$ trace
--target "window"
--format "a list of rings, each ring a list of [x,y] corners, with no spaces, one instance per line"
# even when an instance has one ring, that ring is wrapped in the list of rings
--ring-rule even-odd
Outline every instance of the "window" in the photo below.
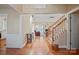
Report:
[[[6,30],[6,26],[7,28],[6,23],[6,16],[4,15],[0,15],[0,31]]]

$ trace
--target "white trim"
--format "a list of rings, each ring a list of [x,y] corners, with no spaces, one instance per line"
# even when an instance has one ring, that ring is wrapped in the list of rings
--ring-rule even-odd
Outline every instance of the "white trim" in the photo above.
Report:
[[[7,16],[9,14],[6,14],[0,13],[0,15]]]
[[[70,49],[70,14],[65,15],[67,16],[67,47],[65,48]]]
[[[7,32],[7,24],[8,14],[4,14],[0,13],[0,16],[4,16],[5,18],[6,24],[6,28],[4,30],[4,28],[1,30],[0,30],[2,33],[2,38],[6,38]]]
[[[68,23],[68,27],[67,32],[68,33],[67,38],[67,49],[70,49],[70,45],[69,42],[70,44],[70,35],[69,37],[70,33],[70,14],[71,14],[79,10],[79,7],[77,7],[73,9],[66,14]],[[74,50],[78,48],[71,48],[71,49],[75,49]]]
[[[71,48],[71,50],[75,50],[79,48]],[[66,49],[70,49],[68,46]]]
[[[22,48],[27,44],[27,40],[22,46]]]
[[[20,18],[19,21],[19,37],[20,35],[19,39],[22,40],[23,43],[23,39],[22,28],[22,22],[23,18],[22,20],[23,15],[20,14],[19,17]]]
[[[19,36],[20,34],[19,39],[20,39],[22,43],[21,48],[23,48],[27,42],[27,40],[24,44],[24,39],[22,30],[22,26],[23,20],[22,22],[24,15],[25,14],[20,14],[19,18],[20,16],[19,27]]]
[[[76,50],[78,48],[71,48],[72,50]]]
[[[22,34],[22,22],[23,18],[22,20],[23,15],[18,16],[20,17],[19,26],[19,34]]]
[[[6,22],[6,27],[7,25],[6,30],[6,35],[7,37],[7,33],[8,29],[7,31],[8,27],[8,14],[5,15],[7,15]]]
[[[71,48],[72,51],[73,50],[75,50],[79,49],[79,48],[73,48],[75,47]],[[70,50],[71,49],[70,48],[65,48],[69,50]]]
[[[67,48],[67,46],[66,45],[62,45],[60,46],[59,44],[59,48]]]

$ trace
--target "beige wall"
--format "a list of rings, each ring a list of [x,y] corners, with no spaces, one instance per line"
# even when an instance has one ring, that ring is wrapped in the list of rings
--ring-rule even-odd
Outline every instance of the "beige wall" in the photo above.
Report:
[[[23,4],[25,5],[19,4],[12,4],[9,6],[11,6],[17,11],[21,13],[23,12],[24,13],[64,13],[68,12],[73,9],[79,6],[78,4],[49,4],[45,6],[47,7],[43,8],[35,8],[34,9],[35,5],[33,7],[33,4],[29,5],[30,4]],[[38,3],[36,6],[39,5]],[[42,6],[42,5],[41,4],[41,6]],[[38,10],[38,11],[37,12],[37,10]]]
[[[38,4],[39,5],[35,5],[31,4],[32,5],[26,4],[10,4],[11,8],[12,7],[17,11],[21,13],[23,12],[24,13],[66,13],[73,9],[74,8],[78,6],[79,6],[78,4],[50,4],[46,5],[43,9],[42,5]],[[41,7],[40,8],[40,6],[41,6]],[[37,10],[38,10],[38,11],[37,12]]]
[[[67,4],[66,7],[66,11],[68,12],[77,7],[79,7],[79,4]]]
[[[21,13],[23,9],[22,8],[23,5],[21,4],[11,4],[9,5],[17,11],[17,12]]]

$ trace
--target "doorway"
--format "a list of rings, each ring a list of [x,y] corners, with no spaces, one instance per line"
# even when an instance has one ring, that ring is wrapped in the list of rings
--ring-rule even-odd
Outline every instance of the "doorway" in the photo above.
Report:
[[[39,24],[38,24],[34,26],[36,27],[34,29],[35,33],[35,37],[36,36],[44,37],[44,26]]]

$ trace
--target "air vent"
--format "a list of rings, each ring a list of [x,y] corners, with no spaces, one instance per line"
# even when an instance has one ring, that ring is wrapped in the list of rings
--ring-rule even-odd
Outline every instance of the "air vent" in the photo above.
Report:
[[[53,18],[55,17],[51,17],[49,18]]]

